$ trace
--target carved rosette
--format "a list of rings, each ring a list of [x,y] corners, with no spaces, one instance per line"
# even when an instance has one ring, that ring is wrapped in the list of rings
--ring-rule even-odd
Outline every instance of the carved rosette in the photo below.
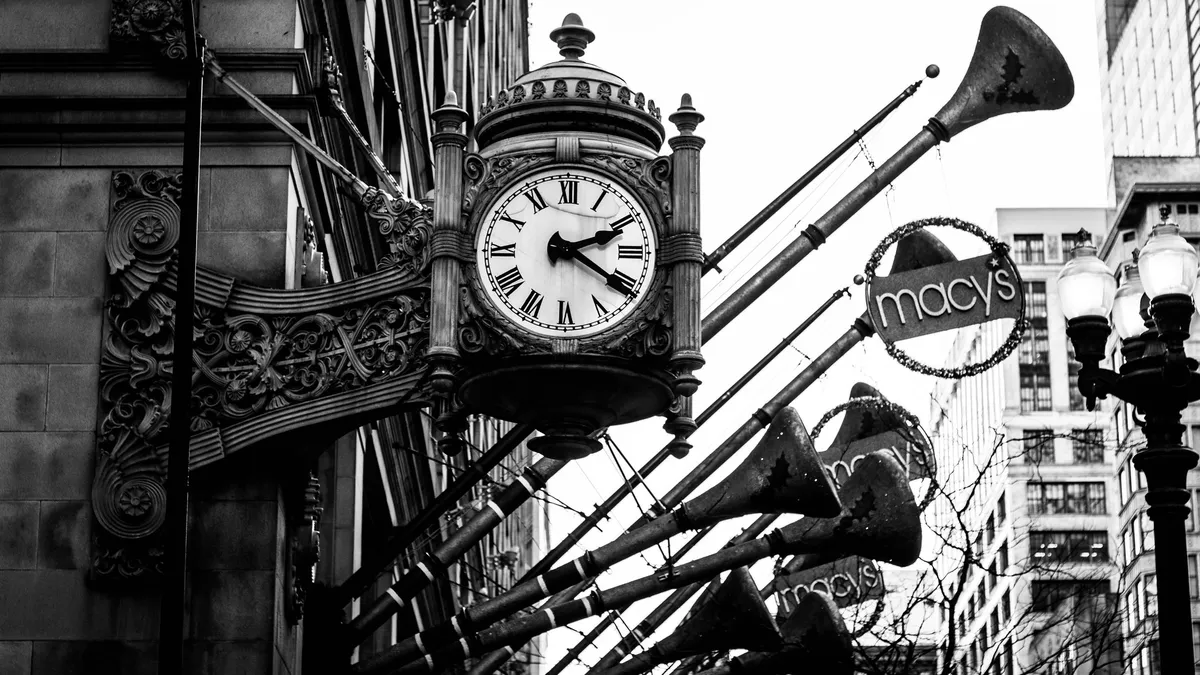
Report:
[[[114,44],[139,49],[151,48],[170,60],[184,60],[187,54],[182,17],[181,0],[113,0],[110,27],[110,36]]]
[[[392,269],[349,282],[293,291],[255,289],[208,270],[198,270],[193,383],[190,402],[193,466],[197,461],[197,438],[229,428],[251,426],[291,409],[310,405],[323,422],[336,423],[338,418],[360,414],[351,394],[407,378],[420,371],[428,339],[429,295],[427,280],[412,273],[422,267],[423,247],[414,237],[411,257],[399,251]],[[165,453],[172,396],[170,384],[173,339],[174,247],[179,237],[179,176],[158,171],[113,172],[110,223],[106,251],[111,276],[105,305],[106,325],[100,368],[101,417],[92,500],[95,517],[92,575],[99,580],[137,578],[162,572],[161,529],[165,516]],[[239,434],[249,444],[306,423],[308,415],[287,413],[290,417],[265,435]]]

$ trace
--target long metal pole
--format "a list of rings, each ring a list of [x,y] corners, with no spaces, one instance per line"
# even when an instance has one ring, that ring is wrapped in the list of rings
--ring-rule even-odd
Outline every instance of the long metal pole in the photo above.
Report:
[[[587,570],[598,567],[597,560],[588,554],[577,560],[575,566],[564,566],[536,577],[536,589],[530,581],[521,583],[503,595],[473,606],[456,616],[453,621],[436,626],[398,643],[387,652],[386,662],[395,665],[420,657],[460,638],[466,629],[477,631],[508,616],[513,612],[565,587],[587,579]],[[725,461],[771,422],[777,413],[806,389],[853,347],[875,331],[864,314],[854,321],[853,326],[756,412],[699,466],[662,500],[663,508],[673,509]],[[642,535],[620,545],[623,550],[635,549],[647,541],[652,541],[659,528],[642,528],[635,526],[629,532]],[[606,561],[619,559],[621,553],[610,545],[611,555],[605,555]]]
[[[184,666],[184,638],[188,623],[186,615],[187,595],[188,516],[190,456],[190,413],[196,269],[197,233],[204,83],[203,39],[197,34],[193,0],[186,0],[181,4],[187,53],[184,66],[187,79],[179,233],[177,249],[177,284],[175,302],[172,377],[172,403],[169,415],[170,438],[166,482],[167,511],[164,530],[167,540],[166,569],[162,591],[158,659],[160,673],[180,673]]]
[[[677,590],[656,608],[588,671],[589,675],[613,668],[643,640],[647,639],[654,631],[705,586],[705,582],[699,582]],[[778,518],[780,514],[763,514],[727,543],[726,547],[735,546],[758,537]],[[606,617],[610,625],[615,619],[615,612]],[[565,666],[569,661],[565,659],[558,664]],[[547,675],[552,675],[559,670],[552,669]]]
[[[557,545],[540,560],[518,583],[529,581],[546,572],[604,518],[647,477],[672,455],[669,446],[665,446],[592,512]],[[695,420],[698,428],[719,411],[756,376],[763,370],[839,299],[849,295],[847,288],[836,292],[746,372],[701,413]]]
[[[468,675],[491,675],[519,650],[524,647],[524,643],[518,643],[507,649],[496,650],[486,655],[468,671]],[[676,563],[697,545],[713,530],[715,526],[708,526],[696,534],[665,561],[664,565],[669,566]],[[565,592],[555,596],[542,605],[539,609],[555,606],[569,600],[580,592],[585,586],[569,589],[570,595],[566,597]],[[594,629],[592,634],[598,635],[606,627],[614,622],[621,615],[618,610],[609,613],[601,623],[602,628]],[[559,663],[564,667],[577,657],[587,645],[582,642],[572,649],[574,656],[569,655]],[[561,671],[561,668],[546,674],[551,675]]]
[[[480,541],[505,518],[522,505],[552,477],[569,462],[545,457],[525,469],[522,475],[513,481],[465,524],[456,530],[435,550],[428,553],[389,588],[385,594],[377,598],[350,623],[347,632],[349,645],[358,644],[384,623],[437,577],[445,573],[447,567]]]
[[[874,468],[856,472],[860,482],[853,488],[849,482],[842,491],[850,490],[856,496],[842,500],[850,504],[873,503],[866,521],[858,522],[847,509],[837,518],[805,518],[762,537],[717,552],[681,566],[606,590],[593,593],[588,597],[549,607],[476,633],[466,632],[458,637],[433,646],[426,658],[411,662],[406,650],[394,647],[353,668],[352,673],[371,674],[394,671],[401,674],[440,672],[475,654],[518,642],[611,609],[625,608],[638,600],[672,589],[707,580],[719,573],[748,565],[767,556],[840,550],[846,553],[889,552],[884,559],[905,566],[914,562],[919,553],[920,533],[916,506],[911,493],[901,494],[907,485],[902,482],[903,470],[894,459],[880,453],[874,461]],[[889,530],[895,536],[914,536],[907,549],[893,541],[876,546],[864,533]],[[874,502],[865,497],[873,494]]]
[[[907,88],[837,146],[745,224],[716,249],[705,257],[703,273],[716,268],[720,272],[719,264],[735,248],[741,244],[818,176],[832,165],[838,158],[862,139],[864,135],[872,129],[918,90],[924,80],[918,80]]]
[[[702,338],[706,342],[713,337],[811,252],[819,246],[843,224],[927,151],[949,137],[932,122],[816,221],[805,229],[802,234],[778,255],[767,263],[740,287],[704,318],[702,325]]]
[[[1135,467],[1146,475],[1148,514],[1153,523],[1155,542],[1154,556],[1158,590],[1158,622],[1160,658],[1166,672],[1190,672],[1195,662],[1191,630],[1191,594],[1188,584],[1186,518],[1189,512],[1188,472],[1197,464],[1197,454],[1183,443],[1184,426],[1180,422],[1182,410],[1171,402],[1158,402],[1157,410],[1147,405],[1145,428],[1147,447],[1134,453],[1133,460]]]
[[[361,567],[339,586],[332,590],[334,605],[340,607],[363,594],[378,576],[384,571],[424,532],[443,514],[454,505],[534,431],[533,424],[517,424],[476,461],[472,464],[418,514],[398,528],[391,538],[382,546],[382,552]]]

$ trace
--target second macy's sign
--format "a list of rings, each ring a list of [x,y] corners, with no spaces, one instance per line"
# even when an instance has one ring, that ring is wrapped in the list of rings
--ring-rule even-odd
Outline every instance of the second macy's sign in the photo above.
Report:
[[[881,338],[889,343],[1004,318],[1020,318],[1023,298],[1010,262],[1006,256],[990,254],[876,278],[871,282],[868,309],[873,323]]]

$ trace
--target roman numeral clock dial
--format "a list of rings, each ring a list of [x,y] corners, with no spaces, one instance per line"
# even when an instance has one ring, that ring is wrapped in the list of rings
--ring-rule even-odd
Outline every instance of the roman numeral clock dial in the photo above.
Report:
[[[501,314],[525,330],[544,337],[583,337],[598,334],[620,322],[637,308],[648,293],[654,272],[657,242],[653,226],[638,200],[626,189],[601,174],[576,168],[541,171],[506,189],[481,219],[476,240],[476,262],[485,295]]]

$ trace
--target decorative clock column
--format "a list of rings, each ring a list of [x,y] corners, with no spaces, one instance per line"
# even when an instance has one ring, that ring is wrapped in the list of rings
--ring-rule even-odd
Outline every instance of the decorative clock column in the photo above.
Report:
[[[435,130],[431,138],[435,155],[435,197],[433,209],[433,228],[430,245],[432,302],[428,358],[433,369],[429,384],[434,390],[450,394],[456,387],[454,370],[460,358],[456,340],[462,253],[470,249],[462,213],[464,149],[468,138],[459,130],[469,117],[458,105],[456,94],[449,90],[442,106],[431,114]]]
[[[664,428],[676,437],[671,443],[673,455],[684,456],[690,447],[685,439],[697,428],[691,414],[691,396],[697,389],[700,382],[693,373],[704,364],[701,348],[700,284],[704,259],[700,233],[700,152],[706,141],[693,133],[704,118],[693,106],[690,94],[683,94],[680,108],[668,118],[677,128],[680,134],[667,141],[672,149],[672,218],[667,221],[661,264],[672,264],[671,281],[674,298],[672,309],[675,342],[670,362],[674,375],[673,390],[679,398],[672,407]]]

